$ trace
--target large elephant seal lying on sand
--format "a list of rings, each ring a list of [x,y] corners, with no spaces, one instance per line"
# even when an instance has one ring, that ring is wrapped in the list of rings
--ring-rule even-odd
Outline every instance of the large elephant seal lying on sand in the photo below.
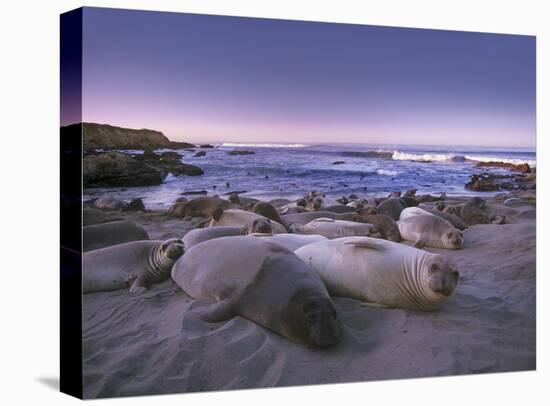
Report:
[[[193,247],[175,264],[172,270],[172,279],[190,296],[201,301],[215,303],[198,311],[205,321],[218,322],[240,315],[288,338],[296,342],[315,347],[323,347],[337,343],[341,335],[341,326],[333,303],[320,277],[309,269],[307,265],[292,252],[278,244],[260,238],[241,236],[243,237],[224,237],[204,242]]]
[[[427,214],[414,215],[409,217],[406,216],[397,222],[400,234],[403,240],[414,242],[415,248],[421,248],[425,246],[449,249],[457,249],[462,248],[464,239],[462,232],[454,227],[446,220],[429,213]]]
[[[147,289],[151,284],[162,282],[169,277],[172,266],[184,252],[183,242],[179,239],[170,239],[163,241],[158,240],[140,241],[134,241],[84,253],[82,262],[83,278],[82,283],[83,293],[118,290],[129,286],[132,293]]]
[[[287,232],[286,228],[282,225],[273,221],[271,221],[265,217],[248,211],[237,209],[231,209],[227,210],[219,209],[214,212],[208,225],[209,227],[224,226],[232,226],[249,227],[253,225],[255,220],[259,220],[263,219],[271,223],[272,233],[285,233]]]
[[[325,236],[326,238],[331,239],[353,236],[366,236],[377,233],[378,231],[377,227],[367,223],[359,223],[347,221],[330,219],[331,218],[319,218],[304,225],[294,224],[290,227],[292,233],[299,234],[313,234]]]
[[[83,244],[83,251],[85,252],[119,244],[132,241],[145,240],[149,240],[149,237],[145,229],[135,222],[127,220],[120,221],[114,221],[101,224],[86,226],[82,228]]]
[[[223,226],[200,228],[195,228],[183,236],[182,240],[186,250],[204,241],[213,240],[214,238],[227,237],[233,237],[239,235],[246,235],[254,233],[254,235],[269,236],[273,235],[271,226],[272,222],[268,219],[261,218],[253,220],[252,223],[244,227],[230,226]],[[287,234],[279,234],[282,235],[289,235]]]
[[[328,240],[327,238],[321,235],[309,235],[291,234],[287,233],[283,234],[277,234],[271,235],[263,233],[253,233],[248,236],[254,237],[263,238],[264,240],[271,241],[278,243],[288,249],[294,251],[299,248],[303,246],[322,241]]]
[[[455,268],[441,255],[431,253],[401,244],[368,237],[350,237],[307,245],[295,251],[298,256],[320,275],[331,295],[351,297],[376,306],[424,310],[435,310],[451,297],[457,285],[459,275]]]

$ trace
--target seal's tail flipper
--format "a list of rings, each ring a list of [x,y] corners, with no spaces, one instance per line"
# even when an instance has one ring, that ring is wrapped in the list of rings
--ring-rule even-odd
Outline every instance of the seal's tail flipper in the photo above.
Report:
[[[222,301],[210,304],[204,305],[198,308],[194,311],[197,317],[206,322],[211,323],[218,323],[229,319],[235,316],[234,308],[233,303],[230,299],[223,299]]]

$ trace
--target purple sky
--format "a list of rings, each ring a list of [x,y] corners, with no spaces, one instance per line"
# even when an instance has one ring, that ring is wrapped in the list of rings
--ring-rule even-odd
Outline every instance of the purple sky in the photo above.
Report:
[[[535,37],[525,36],[395,28],[353,25],[92,8],[84,8],[83,77],[83,120],[136,128],[149,128],[163,131],[170,139],[197,142],[241,141],[246,142],[366,143],[507,146],[533,147],[535,143]]]

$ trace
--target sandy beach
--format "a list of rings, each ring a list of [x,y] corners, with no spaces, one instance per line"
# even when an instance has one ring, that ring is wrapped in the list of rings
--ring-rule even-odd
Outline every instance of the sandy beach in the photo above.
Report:
[[[478,224],[464,229],[464,248],[457,250],[424,248],[429,251],[443,254],[453,260],[461,274],[456,294],[439,311],[431,312],[366,307],[357,300],[340,297],[333,298],[343,326],[343,335],[339,344],[330,349],[312,350],[288,340],[240,316],[221,323],[207,323],[188,316],[202,304],[187,296],[171,279],[143,293],[132,295],[126,290],[92,293],[83,296],[83,330],[84,396],[89,398],[160,393],[189,392],[425,377],[529,370],[536,369],[536,294],[536,209],[534,201],[526,201],[513,207],[519,212],[508,224]],[[164,210],[139,213],[117,212],[115,217],[129,219],[143,225],[152,240],[180,237],[199,224],[199,217],[188,221],[170,217]],[[456,202],[465,201],[466,197],[453,197]]]

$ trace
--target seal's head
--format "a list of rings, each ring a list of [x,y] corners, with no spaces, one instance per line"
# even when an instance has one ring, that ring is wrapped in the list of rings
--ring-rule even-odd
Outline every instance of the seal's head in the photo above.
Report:
[[[460,207],[458,206],[445,206],[442,211],[446,213],[458,216],[460,216]]]
[[[295,340],[314,348],[322,348],[337,344],[341,338],[342,332],[342,327],[333,302],[329,297],[322,297],[311,292],[297,291],[291,301],[292,303],[291,308],[298,310],[293,312],[291,325],[292,329],[289,335]]]
[[[386,239],[389,241],[396,242],[400,242],[401,240],[401,236],[398,228],[396,227],[391,227],[386,233]]]
[[[434,208],[440,211],[443,211],[445,209],[446,205],[443,201],[438,201],[434,204]]]
[[[426,264],[427,268],[428,288],[437,295],[441,295],[447,298],[453,295],[458,284],[459,277],[459,273],[453,264],[440,255],[436,255]]]
[[[173,238],[165,241],[161,244],[160,251],[163,254],[169,259],[175,261],[184,254],[184,245],[182,239]]]
[[[252,233],[256,233],[271,234],[273,233],[271,220],[270,220],[266,218],[257,218],[259,219],[255,219],[252,223],[250,232]]]
[[[368,201],[364,199],[359,199],[355,201],[357,202],[356,203],[355,207],[356,209],[360,209],[364,208],[368,206]]]
[[[374,215],[378,214],[379,213],[378,208],[372,205],[368,205],[366,206],[365,206],[358,211],[359,215],[363,216]]]
[[[445,233],[443,237],[444,243],[444,245],[450,249],[458,249],[462,247],[464,240],[463,233],[459,230],[455,229],[451,229]]]
[[[323,203],[323,199],[321,197],[317,197],[313,200],[313,204],[312,206],[314,210],[320,210],[318,209],[322,208]]]
[[[307,203],[307,200],[304,198],[299,198],[301,199],[296,200],[296,205],[299,207],[306,207]]]

